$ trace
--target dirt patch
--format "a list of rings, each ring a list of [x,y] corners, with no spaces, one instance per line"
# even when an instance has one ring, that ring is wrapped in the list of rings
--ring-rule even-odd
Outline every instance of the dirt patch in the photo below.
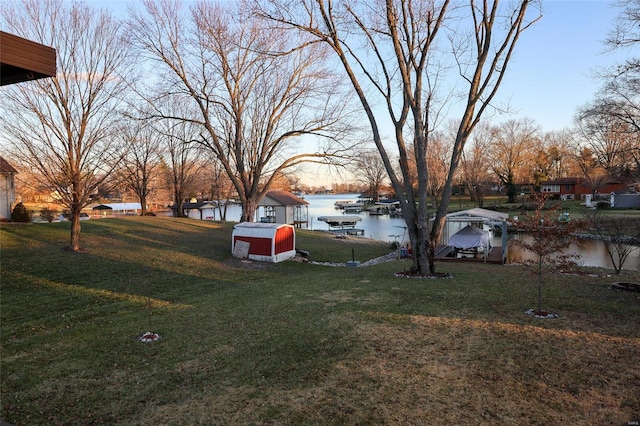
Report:
[[[476,320],[414,316],[405,316],[406,322],[401,323],[378,314],[373,323],[363,322],[356,326],[350,338],[358,342],[355,356],[337,362],[317,375],[303,386],[278,386],[228,385],[219,393],[205,392],[197,397],[167,405],[149,407],[143,414],[144,424],[167,423],[167,418],[177,423],[185,418],[196,419],[203,423],[256,424],[274,423],[341,424],[418,424],[441,425],[461,424],[478,425],[513,424],[623,424],[635,416],[640,405],[635,397],[639,356],[637,339]],[[345,294],[335,293],[330,297],[345,298]]]
[[[271,264],[268,262],[264,262],[256,261],[248,259],[243,259],[235,257],[231,257],[222,262],[226,266],[238,269],[251,270],[260,270],[268,268]]]
[[[380,294],[372,293],[365,296],[357,293],[357,287],[354,291],[346,290],[336,290],[319,295],[319,299],[323,301],[328,306],[334,306],[341,303],[357,303],[363,305],[374,303],[379,303],[384,300],[384,295]]]

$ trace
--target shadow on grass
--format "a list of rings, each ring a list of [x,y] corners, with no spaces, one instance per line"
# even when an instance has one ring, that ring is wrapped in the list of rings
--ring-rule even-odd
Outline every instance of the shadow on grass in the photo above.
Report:
[[[366,268],[332,268],[288,262],[254,270],[238,269],[218,260],[229,258],[231,227],[169,219],[102,219],[83,226],[85,253],[62,252],[59,243],[69,230],[57,225],[42,235],[37,227],[24,227],[2,235],[2,419],[17,424],[255,424],[262,423],[325,424],[329,418],[335,424],[423,424],[483,423],[559,423],[564,417],[577,423],[626,418],[640,408],[633,392],[638,372],[639,329],[629,326],[640,321],[637,299],[611,291],[603,278],[559,276],[545,286],[545,304],[562,314],[558,320],[535,320],[523,314],[536,299],[535,279],[520,268],[491,265],[438,265],[454,276],[447,280],[417,280],[392,276],[407,265],[397,261]],[[349,249],[325,238],[313,247],[313,234],[301,233],[314,251]],[[164,338],[149,344],[137,342],[137,335],[146,331],[158,332]],[[146,310],[145,297],[152,297],[152,311]]]

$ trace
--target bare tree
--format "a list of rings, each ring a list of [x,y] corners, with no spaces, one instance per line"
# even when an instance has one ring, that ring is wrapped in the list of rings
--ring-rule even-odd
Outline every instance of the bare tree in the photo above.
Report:
[[[575,239],[575,232],[579,225],[576,221],[559,223],[557,219],[558,204],[547,206],[545,197],[538,193],[534,198],[534,212],[530,215],[520,216],[514,224],[526,234],[531,239],[514,239],[514,243],[535,254],[537,258],[533,262],[523,262],[530,266],[534,266],[538,281],[538,306],[534,314],[544,316],[548,313],[542,309],[542,286],[544,273],[572,266],[579,255],[563,252]]]
[[[624,155],[628,163],[625,171],[635,178],[640,178],[640,59],[637,55],[630,57],[622,63],[599,72],[598,78],[602,81],[603,86],[594,99],[579,109],[579,117],[581,121],[591,122],[591,129],[590,134],[599,133],[592,127],[595,123],[608,133],[606,139],[626,140],[626,148],[618,151],[617,156]],[[627,49],[631,52],[637,52],[636,48],[640,42],[640,0],[617,0],[616,5],[622,8],[614,27],[605,41],[611,50],[618,50]],[[598,138],[602,141],[605,135],[601,134]]]
[[[590,229],[604,242],[607,253],[610,259],[616,274],[620,273],[628,257],[635,251],[639,249],[638,244],[640,244],[640,221],[633,217],[615,216],[603,214],[599,211],[594,211],[596,212],[585,217],[590,225]]]
[[[448,163],[451,156],[451,152],[452,146],[441,132],[434,132],[433,137],[429,138],[426,154],[427,158],[426,162],[428,173],[428,181],[427,188],[428,194],[432,197],[434,206],[438,206],[438,201],[441,197],[446,184],[449,164]]]
[[[213,153],[223,167],[238,193],[243,208],[241,221],[252,221],[259,201],[269,189],[275,177],[305,162],[331,163],[345,154],[349,135],[343,121],[345,108],[348,104],[338,90],[339,82],[326,63],[326,54],[320,46],[307,50],[295,50],[296,40],[282,30],[266,30],[260,20],[246,11],[243,2],[231,4],[196,3],[187,15],[178,2],[144,0],[146,13],[133,13],[129,27],[129,36],[133,43],[163,69],[164,96],[176,97],[192,106],[192,115],[174,115],[159,108],[158,115],[164,118],[192,123],[198,127],[199,135],[193,140]]]
[[[490,172],[490,149],[492,138],[491,126],[480,122],[472,134],[472,138],[463,153],[461,161],[462,170],[462,174],[465,184],[471,195],[471,199],[476,201],[481,209],[484,205],[484,187],[491,177]]]
[[[501,183],[506,186],[509,203],[515,203],[517,194],[516,183],[523,180],[527,176],[531,176],[527,167],[527,162],[531,160],[532,154],[541,151],[542,144],[538,134],[539,130],[531,119],[524,118],[519,120],[511,119],[493,129],[493,139],[490,152],[492,157],[491,166],[493,171],[498,177]]]
[[[579,171],[571,148],[573,142],[573,138],[568,130],[546,132],[543,136],[543,145],[544,151],[533,157],[537,179],[536,183],[539,184],[541,180],[552,179],[557,179],[562,177],[577,176]]]
[[[581,147],[580,145],[576,145],[576,153],[574,158],[581,172],[586,184],[590,187],[592,194],[595,194],[598,188],[605,184],[607,178],[607,174],[603,167],[599,164],[596,156],[589,147]]]
[[[497,92],[519,36],[532,23],[526,18],[530,0],[517,1],[514,8],[501,7],[498,1],[488,2],[468,1],[468,8],[447,0],[440,1],[344,1],[338,2],[319,0],[270,0],[269,6],[257,12],[278,25],[298,30],[312,36],[315,41],[329,46],[335,54],[360,101],[371,128],[372,138],[382,158],[392,185],[399,199],[413,249],[412,272],[419,274],[435,273],[434,260],[448,209],[455,174],[467,139]],[[443,102],[454,98],[439,95],[440,83],[448,91],[441,77],[452,67],[458,71],[459,79],[454,85],[463,88],[462,112],[459,119],[446,181],[434,221],[430,227],[428,215],[428,183],[427,146],[443,109]],[[396,143],[397,155],[392,155],[383,142],[382,126],[390,123]],[[417,191],[413,190],[408,150],[413,148],[417,169]],[[399,158],[399,174],[394,166],[393,158]],[[378,103],[384,107],[382,112],[376,110]]]
[[[363,151],[354,161],[352,166],[353,174],[359,182],[365,186],[366,192],[372,200],[376,202],[379,201],[379,196],[382,185],[387,177],[387,173],[383,163],[377,151],[368,151]]]
[[[430,136],[425,151],[426,159],[425,163],[428,171],[427,190],[427,194],[433,201],[432,205],[437,208],[439,199],[442,195],[446,182],[449,169],[449,161],[451,157],[451,146],[450,141],[446,140],[445,136],[442,132],[434,131]],[[418,166],[419,162],[415,157],[416,150],[410,146],[408,152],[410,173],[413,189],[417,192],[418,172]]]
[[[135,193],[141,203],[141,215],[146,216],[148,199],[154,190],[153,183],[159,173],[160,157],[160,135],[150,126],[140,121],[127,120],[125,126],[121,127],[119,136],[123,139],[125,153],[118,171],[121,180],[125,187]]]
[[[171,120],[158,120],[154,125],[156,131],[161,135],[160,144],[160,150],[165,168],[166,176],[168,183],[172,190],[174,213],[176,217],[184,217],[183,204],[188,193],[192,189],[198,173],[198,147],[190,143],[194,135],[193,130],[193,126],[187,122],[175,122]],[[172,110],[180,110],[180,108],[174,105]]]
[[[576,118],[577,134],[582,147],[588,147],[595,157],[597,164],[605,170],[609,177],[629,176],[640,158],[639,153],[638,136],[640,132],[634,132],[627,123],[608,113],[597,109],[583,109]]]
[[[640,132],[640,57],[633,56],[603,75],[606,83],[602,90],[599,105],[603,111],[608,111],[614,116],[634,128],[636,132]],[[640,44],[640,0],[619,0],[615,2],[621,10],[613,30],[605,41],[611,49],[633,49]]]
[[[14,156],[23,164],[39,172],[33,176],[41,177],[40,184],[59,194],[61,203],[70,211],[72,223],[70,249],[77,252],[80,248],[80,212],[91,200],[91,196],[112,171],[118,152],[111,136],[117,120],[118,98],[126,87],[123,76],[127,76],[127,50],[120,38],[120,25],[105,11],[98,12],[81,3],[69,3],[59,0],[25,0],[20,2],[3,3],[1,11],[6,28],[16,34],[55,48],[57,52],[57,76],[51,79],[43,79],[12,87],[3,92],[3,109],[1,121],[5,136],[14,147]]]

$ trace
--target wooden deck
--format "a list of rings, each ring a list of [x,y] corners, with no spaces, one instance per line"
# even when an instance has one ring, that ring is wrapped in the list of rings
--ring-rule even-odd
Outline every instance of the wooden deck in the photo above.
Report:
[[[439,261],[473,262],[485,262],[484,256],[482,253],[474,255],[465,255],[462,257],[453,256],[454,248],[447,246],[438,246],[435,259]],[[489,252],[485,263],[502,264],[502,247],[498,246],[499,247],[492,247]]]

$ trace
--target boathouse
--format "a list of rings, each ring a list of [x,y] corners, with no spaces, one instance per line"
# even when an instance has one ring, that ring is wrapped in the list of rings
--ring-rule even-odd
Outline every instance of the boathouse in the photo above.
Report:
[[[216,210],[218,207],[217,201],[192,201],[183,203],[182,208],[184,213],[186,217],[194,219],[203,220],[216,220]]]
[[[486,261],[486,256],[497,257],[499,263],[505,263],[507,254],[507,226],[508,214],[491,210],[479,208],[474,208],[447,214],[444,228],[442,233],[441,248],[440,252],[442,256],[447,256],[447,251],[453,249],[452,243],[460,245],[456,242],[450,240],[455,237],[459,239],[461,235],[473,234],[477,234],[481,237],[483,242],[480,246],[485,246],[484,237],[479,235],[486,232],[489,239],[498,231],[502,235],[500,247],[486,247],[484,255]],[[477,232],[468,226],[476,227],[481,232]]]
[[[308,226],[308,202],[290,192],[284,191],[269,191],[258,205],[257,213],[260,222],[267,223],[288,224],[299,228]]]
[[[92,207],[93,215],[95,216],[108,217],[128,215],[140,215],[142,207],[140,203],[112,203],[108,204],[100,204]]]

